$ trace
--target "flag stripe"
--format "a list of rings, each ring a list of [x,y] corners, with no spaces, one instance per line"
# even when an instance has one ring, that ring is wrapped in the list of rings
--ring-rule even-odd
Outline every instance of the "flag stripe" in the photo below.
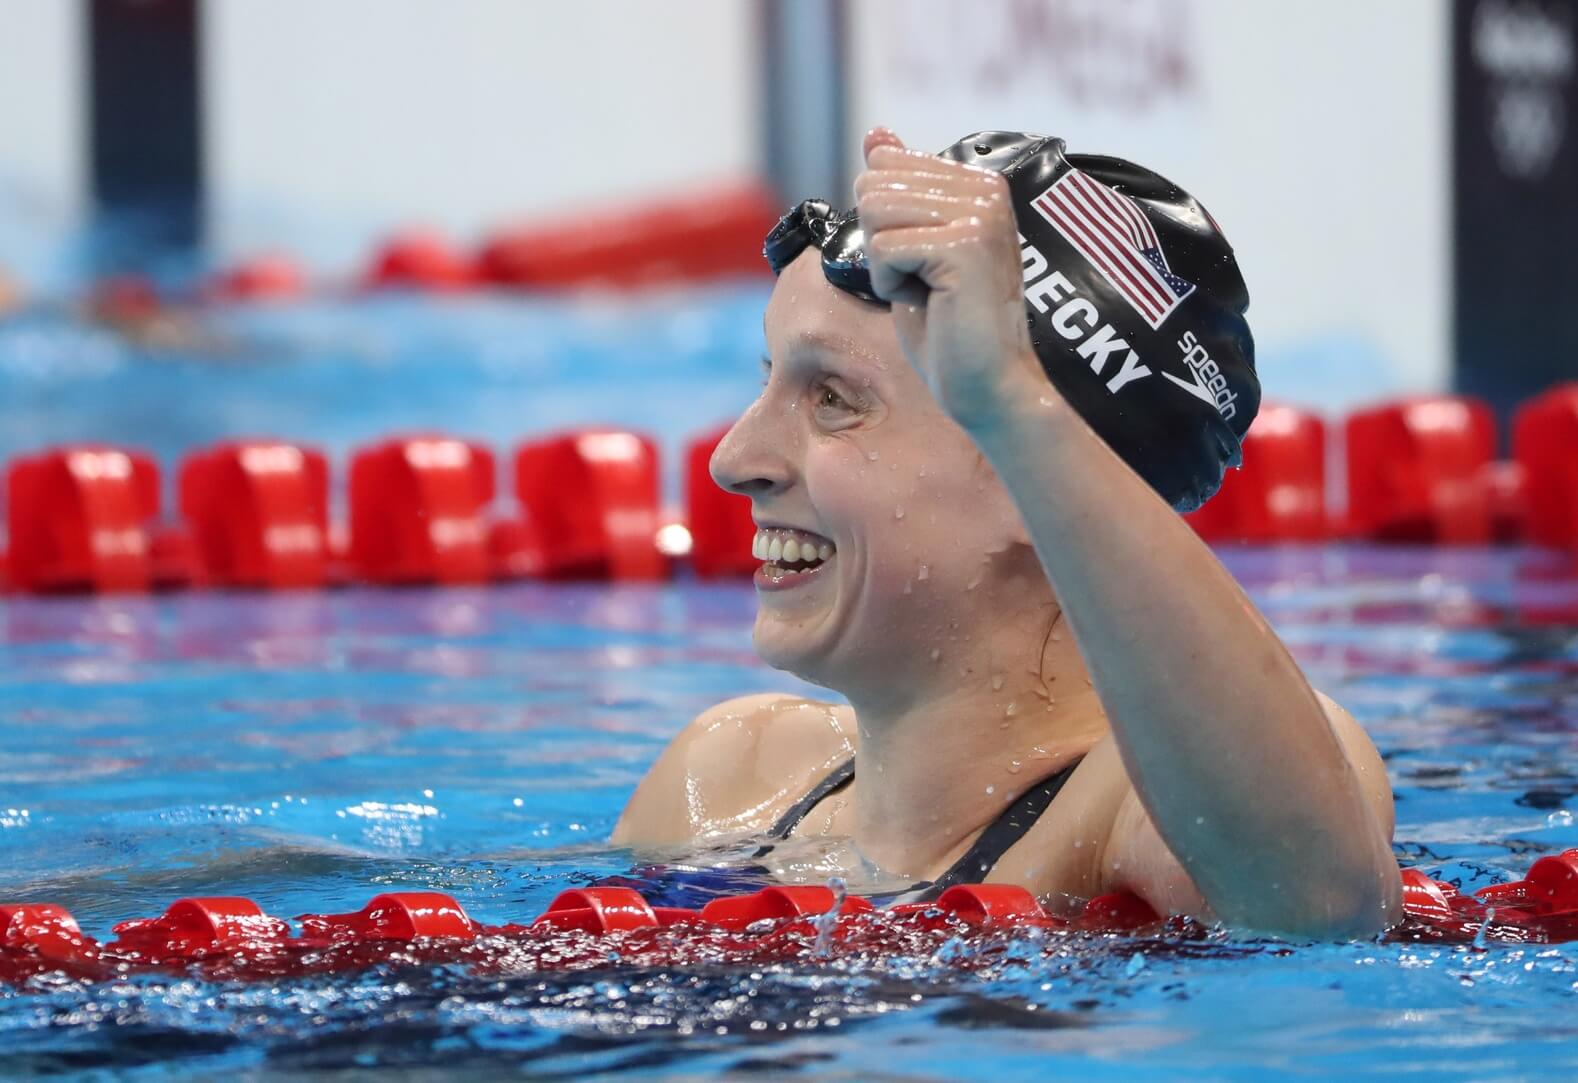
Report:
[[[1141,294],[1136,285],[1128,285],[1132,280],[1106,255],[1099,239],[1088,237],[1081,226],[1058,204],[1044,196],[1034,204],[1070,243],[1097,267],[1125,299],[1151,321],[1158,321],[1161,315],[1155,301]]]
[[[1119,247],[1127,262],[1136,269],[1152,287],[1152,295],[1165,307],[1177,299],[1169,285],[1154,266],[1134,248],[1123,248],[1117,224],[1103,214],[1080,183],[1084,178],[1081,174],[1071,173],[1072,181],[1069,187],[1075,203],[1083,202],[1082,209],[1086,211],[1086,217]]]
[[[1156,282],[1156,270],[1135,250],[1121,239],[1115,226],[1092,207],[1075,186],[1069,185],[1060,193],[1054,194],[1054,202],[1061,196],[1069,211],[1086,225],[1117,265],[1124,268],[1132,284],[1132,288],[1145,296],[1159,308],[1164,308],[1172,298],[1164,283]]]
[[[1088,194],[1103,201],[1108,207],[1125,226],[1136,247],[1141,250],[1153,246],[1146,233],[1143,216],[1139,215],[1130,201],[1103,185],[1092,182],[1088,177],[1078,174],[1072,182]]]
[[[1031,203],[1073,248],[1084,256],[1152,328],[1157,328],[1195,288],[1172,273],[1152,224],[1136,202],[1075,169],[1070,169]]]
[[[1144,292],[1134,274],[1122,266],[1111,253],[1110,246],[1098,236],[1063,204],[1048,199],[1045,206],[1050,210],[1049,218],[1070,243],[1097,267],[1120,294],[1149,320],[1160,319],[1160,306],[1156,300]]]
[[[1159,241],[1149,221],[1131,199],[1093,181],[1087,176],[1082,174],[1075,180],[1088,190],[1094,189],[1100,194],[1128,220],[1134,224],[1137,247],[1143,250],[1154,248],[1160,253]]]

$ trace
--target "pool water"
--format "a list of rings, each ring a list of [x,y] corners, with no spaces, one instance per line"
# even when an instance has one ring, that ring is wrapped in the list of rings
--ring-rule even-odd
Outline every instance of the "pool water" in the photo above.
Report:
[[[640,587],[518,585],[493,589],[0,600],[0,900],[63,902],[93,935],[187,894],[247,894],[279,916],[357,908],[381,889],[448,891],[484,923],[531,919],[562,889],[640,861],[605,841],[628,793],[669,737],[696,711],[732,694],[804,687],[756,661],[748,645],[754,598],[748,584]],[[165,976],[0,990],[0,1042],[7,1074],[75,1071],[140,1078],[285,1075],[371,1067],[510,1070],[549,1079],[726,1074],[876,1079],[1367,1077],[1398,1074],[1485,1080],[1578,1073],[1578,945],[1473,947],[1389,942],[1308,945],[1218,932],[1199,942],[1072,934],[1012,944],[978,968],[960,965],[957,944],[930,955],[774,965],[480,975],[457,967],[395,968],[250,985]],[[1578,845],[1578,582],[1568,557],[1526,550],[1391,550],[1317,547],[1223,553],[1320,686],[1346,704],[1377,739],[1398,794],[1397,857],[1471,889],[1521,874],[1537,856]]]

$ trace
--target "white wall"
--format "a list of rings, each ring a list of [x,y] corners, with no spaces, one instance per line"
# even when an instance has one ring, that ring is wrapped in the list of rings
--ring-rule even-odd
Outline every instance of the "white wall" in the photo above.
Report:
[[[759,111],[751,5],[732,0],[535,2],[502,0],[209,0],[204,10],[204,132],[212,228],[221,254],[233,255],[287,244],[332,271],[357,265],[374,239],[388,229],[426,223],[470,241],[488,227],[584,205],[673,193],[687,185],[739,180],[757,173]]]
[[[1435,0],[1328,0],[1319,4],[1234,0],[869,0],[853,5],[853,130],[883,122],[914,144],[936,149],[982,127],[1063,135],[1072,150],[1116,154],[1155,168],[1202,199],[1233,242],[1250,287],[1252,318],[1267,396],[1333,408],[1394,391],[1445,387],[1449,365],[1449,5]]]
[[[28,281],[50,276],[55,253],[66,231],[78,222],[86,195],[84,145],[85,73],[84,40],[79,3],[59,0],[0,0],[0,268]]]

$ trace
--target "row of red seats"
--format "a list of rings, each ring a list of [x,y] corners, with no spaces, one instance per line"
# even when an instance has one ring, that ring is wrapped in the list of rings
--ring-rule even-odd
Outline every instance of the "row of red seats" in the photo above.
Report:
[[[160,917],[120,922],[113,942],[101,944],[83,932],[68,910],[55,904],[0,904],[0,982],[18,984],[44,974],[64,971],[87,981],[123,975],[128,968],[184,969],[195,964],[225,978],[268,978],[358,967],[385,960],[392,947],[406,964],[460,961],[484,968],[506,965],[514,972],[607,965],[611,956],[631,965],[753,963],[797,957],[868,953],[932,955],[947,939],[1019,928],[1104,933],[1168,928],[1180,933],[1187,924],[1163,920],[1137,896],[1122,892],[1093,899],[1073,921],[1051,915],[1024,887],[976,884],[951,887],[935,902],[875,908],[871,901],[823,886],[779,886],[713,900],[699,910],[653,907],[638,892],[621,886],[565,890],[533,923],[488,926],[475,922],[451,896],[435,892],[381,893],[357,913],[300,915],[300,935],[244,897],[210,897],[178,899]],[[1403,938],[1550,944],[1578,938],[1578,849],[1536,860],[1526,878],[1466,896],[1414,869],[1402,870],[1407,922],[1396,934]]]
[[[1280,542],[1351,538],[1388,542],[1463,544],[1522,541],[1562,548],[1578,548],[1578,382],[1557,387],[1523,405],[1513,421],[1512,460],[1498,461],[1496,423],[1488,405],[1469,397],[1429,396],[1385,404],[1348,416],[1335,447],[1320,416],[1283,405],[1264,406],[1244,440],[1244,469],[1229,472],[1218,495],[1188,519],[1210,541]],[[1335,452],[1345,461],[1347,508],[1345,517],[1331,514],[1326,465]]]
[[[317,587],[351,580],[376,584],[473,583],[519,577],[651,580],[665,577],[680,556],[702,577],[748,574],[754,567],[750,502],[713,486],[706,466],[723,428],[695,437],[686,450],[684,515],[662,513],[657,445],[646,436],[613,430],[584,430],[527,442],[513,456],[516,514],[494,515],[496,463],[488,447],[442,435],[395,439],[357,451],[350,460],[347,530],[330,528],[328,466],[321,451],[277,441],[228,442],[187,456],[179,470],[179,524],[161,520],[159,469],[146,454],[106,447],[57,448],[13,461],[7,473],[8,556],[0,565],[15,588],[34,592],[136,590],[158,586]],[[1349,504],[1346,524],[1327,515],[1326,428],[1318,416],[1278,405],[1265,408],[1245,439],[1245,469],[1231,472],[1219,496],[1189,519],[1207,540],[1288,541],[1335,537],[1452,543],[1518,539],[1578,549],[1578,384],[1536,398],[1518,414],[1511,463],[1496,462],[1491,414],[1481,403],[1450,397],[1412,400],[1355,414],[1345,426]]]

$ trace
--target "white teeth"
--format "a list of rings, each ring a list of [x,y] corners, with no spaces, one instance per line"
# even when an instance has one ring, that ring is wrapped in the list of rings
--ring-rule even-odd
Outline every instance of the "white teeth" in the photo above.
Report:
[[[803,564],[809,565],[830,559],[837,550],[831,543],[797,535],[801,533],[787,528],[762,528],[757,531],[752,540],[752,555],[755,559],[788,565]]]

